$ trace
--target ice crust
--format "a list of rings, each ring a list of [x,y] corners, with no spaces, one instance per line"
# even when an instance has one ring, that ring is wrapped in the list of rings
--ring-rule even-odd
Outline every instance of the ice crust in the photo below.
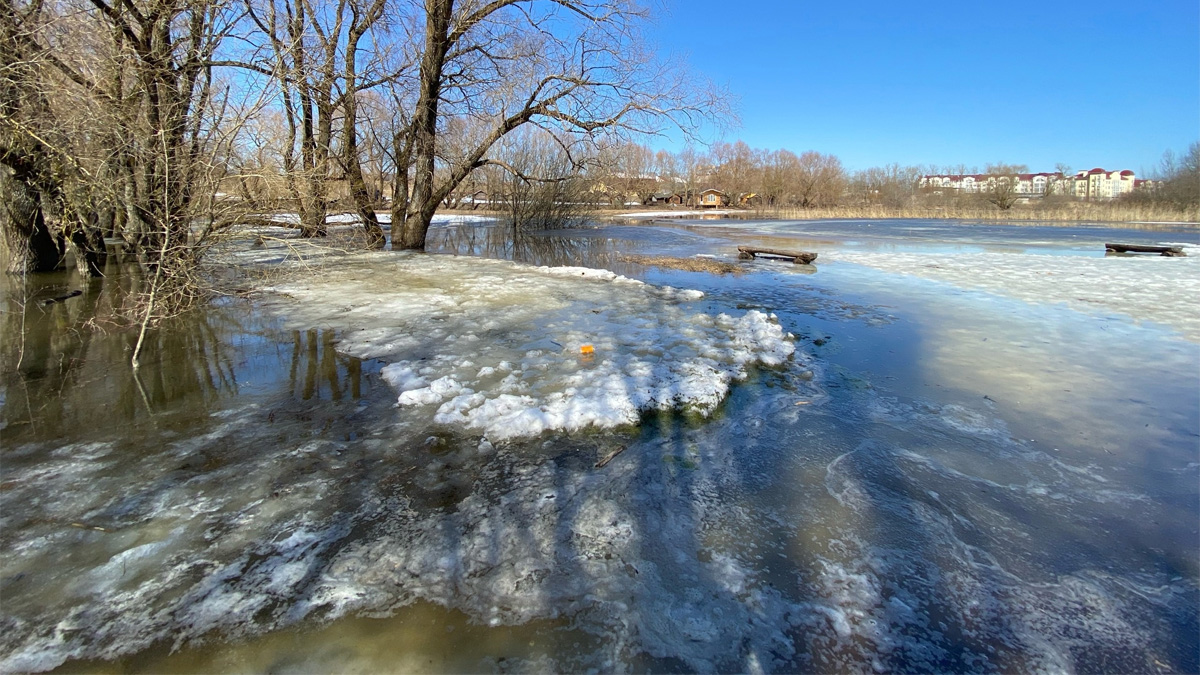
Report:
[[[328,270],[319,280],[275,287],[275,291],[295,299],[277,307],[297,327],[324,326],[342,331],[339,350],[356,356],[389,361],[380,375],[400,392],[396,403],[443,426],[482,434],[494,442],[532,436],[553,430],[601,429],[636,423],[644,412],[680,408],[707,416],[723,401],[732,382],[744,378],[752,365],[780,366],[794,354],[795,346],[774,318],[755,309],[736,316],[700,312],[688,305],[704,296],[697,291],[651,286],[603,270],[578,267],[530,267],[507,262],[468,258],[384,254],[367,262],[390,261],[393,275],[367,278],[353,266]],[[583,345],[592,345],[593,354],[582,354]]]
[[[844,261],[868,266],[890,273],[913,275],[959,286],[1010,296],[1032,303],[1063,303],[1075,310],[1090,313],[1120,313],[1142,321],[1159,323],[1181,333],[1191,341],[1200,342],[1200,248],[1189,247],[1188,257],[1172,258],[1158,256],[1110,257],[1057,256],[984,252],[980,253],[939,254],[890,252],[886,253],[837,250],[822,254],[823,259]]]

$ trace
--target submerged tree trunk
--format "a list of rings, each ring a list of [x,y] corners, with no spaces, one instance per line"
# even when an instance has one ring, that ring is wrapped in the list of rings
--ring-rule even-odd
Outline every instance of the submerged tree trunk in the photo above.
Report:
[[[324,178],[311,178],[307,176],[302,176],[299,182],[303,184],[300,189],[299,200],[299,224],[301,232],[301,236],[306,238],[327,236],[326,220],[328,204],[324,194]]]
[[[64,262],[62,242],[49,230],[40,201],[40,194],[28,180],[0,167],[0,220],[8,255],[6,271],[11,274],[21,274],[53,271],[60,268]]]
[[[98,277],[103,276],[103,269],[107,261],[107,254],[101,228],[97,219],[95,224],[90,223],[86,226],[76,226],[71,233],[70,240],[78,272],[84,277]]]

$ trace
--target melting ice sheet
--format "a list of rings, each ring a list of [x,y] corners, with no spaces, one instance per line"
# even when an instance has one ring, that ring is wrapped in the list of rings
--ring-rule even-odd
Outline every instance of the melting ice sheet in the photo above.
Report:
[[[1194,342],[1200,342],[1200,247],[1187,247],[1188,257],[1176,258],[1156,256],[1119,257],[1097,257],[968,253],[953,255],[932,255],[920,253],[868,253],[842,250],[830,253],[826,258],[862,264],[892,273],[916,275],[964,287],[983,290],[1037,303],[1064,303],[1073,309],[1091,313],[1104,312],[1125,314],[1140,320],[1159,323],[1178,331]]]
[[[447,427],[481,433],[492,442],[534,436],[549,430],[571,431],[634,424],[645,411],[681,408],[708,416],[726,396],[731,382],[746,377],[749,364],[782,365],[795,348],[773,317],[753,310],[737,316],[699,312],[690,303],[704,296],[701,292],[650,286],[606,271],[575,267],[527,267],[504,261],[457,257],[379,254],[322,273],[318,278],[273,289],[295,300],[277,307],[296,327],[333,327],[344,333],[339,349],[358,357],[389,360],[381,375],[398,390],[398,404]],[[370,267],[383,261],[390,263],[384,273]]]

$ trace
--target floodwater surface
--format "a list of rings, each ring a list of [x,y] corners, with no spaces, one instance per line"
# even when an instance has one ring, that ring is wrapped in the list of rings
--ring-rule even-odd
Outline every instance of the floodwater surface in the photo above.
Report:
[[[819,671],[1194,672],[1200,669],[1200,309],[1200,257],[1195,230],[1128,230],[898,222],[687,221],[607,225],[517,236],[489,223],[449,223],[430,232],[431,249],[463,257],[380,254],[352,257],[309,277],[290,275],[250,298],[225,300],[153,330],[137,373],[127,366],[135,336],[107,325],[138,281],[119,275],[90,288],[67,276],[5,282],[0,437],[0,666],[4,671],[139,672]],[[738,244],[818,251],[814,267],[758,259],[725,276],[644,266],[630,255],[711,256],[735,263]],[[1188,258],[1103,256],[1104,241],[1186,244]],[[569,265],[623,274],[538,270],[529,265]],[[82,296],[43,305],[77,287]]]

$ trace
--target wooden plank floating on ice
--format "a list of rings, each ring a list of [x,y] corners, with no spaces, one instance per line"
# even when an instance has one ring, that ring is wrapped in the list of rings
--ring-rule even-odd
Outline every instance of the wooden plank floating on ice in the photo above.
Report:
[[[1158,253],[1164,256],[1179,257],[1185,257],[1186,255],[1183,251],[1181,246],[1136,245],[1129,244],[1105,243],[1106,250],[1119,253]]]
[[[811,264],[817,257],[817,253],[800,251],[789,251],[774,249],[739,246],[738,249],[740,258],[747,259],[751,259],[759,255],[778,257],[792,259],[794,264]]]

